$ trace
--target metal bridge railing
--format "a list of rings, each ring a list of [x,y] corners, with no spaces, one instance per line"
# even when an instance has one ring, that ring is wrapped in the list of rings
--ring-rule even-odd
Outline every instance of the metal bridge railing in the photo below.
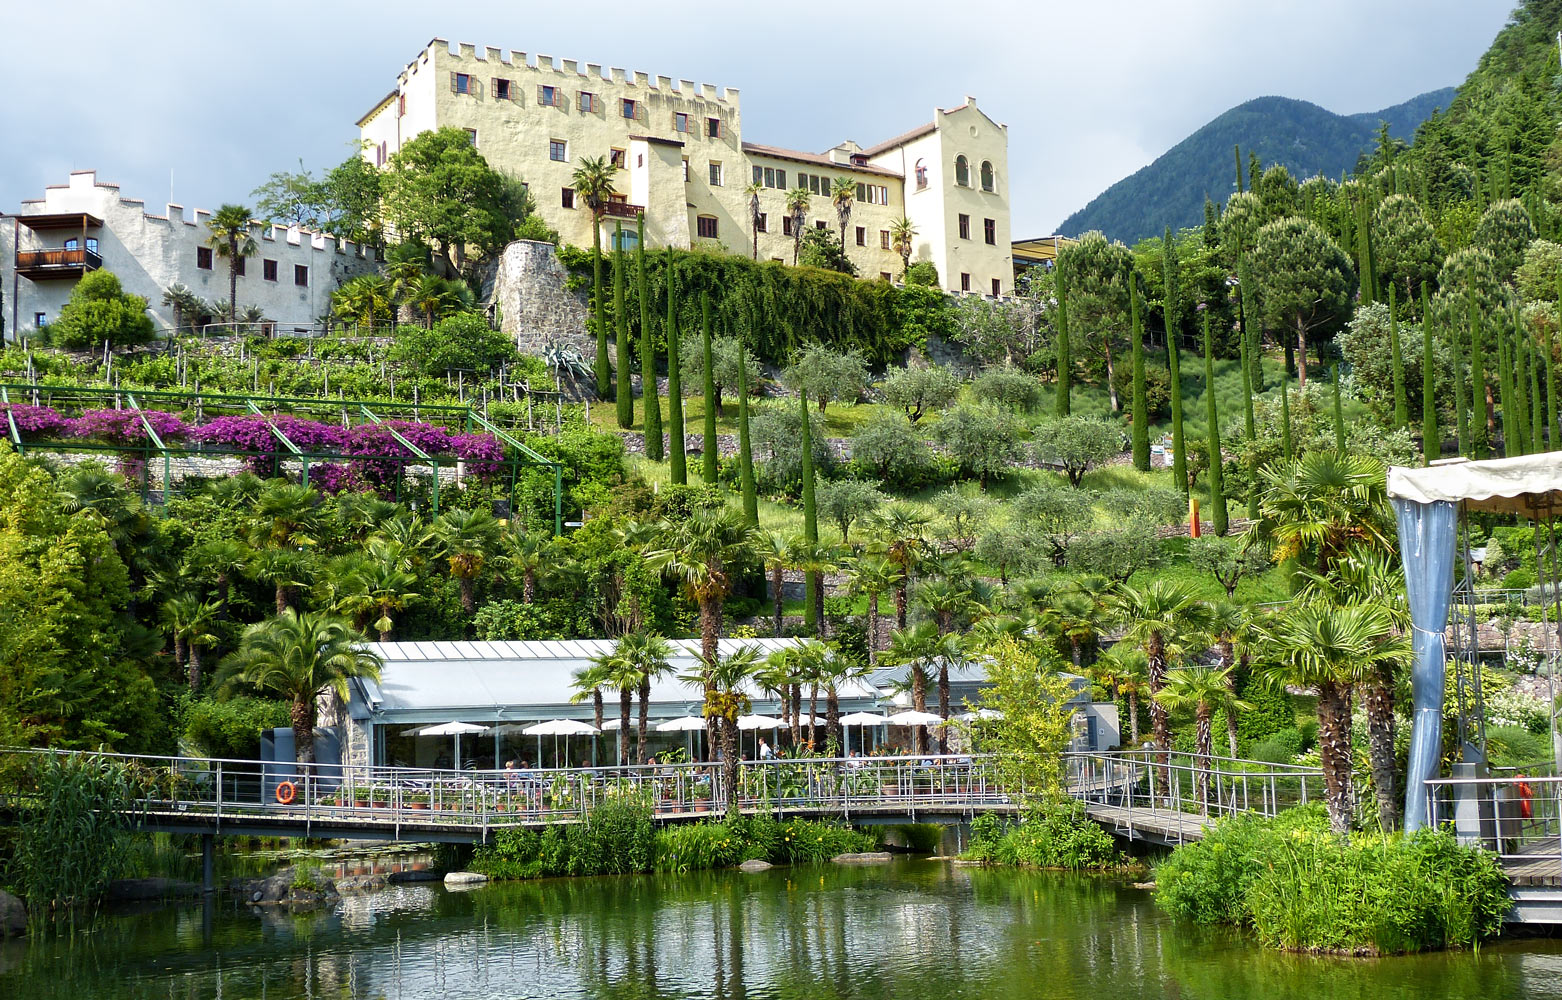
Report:
[[[1497,854],[1511,872],[1556,878],[1562,875],[1562,780],[1549,765],[1540,767],[1551,774],[1527,774],[1510,771],[1486,776],[1436,778],[1428,780],[1427,821],[1431,827],[1449,826],[1461,842],[1478,845]]]

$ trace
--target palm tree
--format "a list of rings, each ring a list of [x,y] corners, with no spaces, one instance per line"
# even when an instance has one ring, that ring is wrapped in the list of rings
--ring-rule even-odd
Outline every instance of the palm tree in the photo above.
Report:
[[[571,703],[578,703],[590,697],[593,704],[593,724],[599,731],[603,729],[604,717],[604,706],[602,690],[608,683],[608,672],[593,659],[587,666],[576,670],[572,673],[571,686],[574,692],[570,698]]]
[[[807,188],[799,187],[786,192],[785,206],[791,220],[794,243],[794,267],[798,262],[803,232],[810,204],[810,193]]]
[[[751,222],[751,229],[753,245],[752,252],[752,259],[757,261],[758,234],[762,215],[760,197],[763,187],[760,182],[756,181],[745,187],[744,194],[748,197]]]
[[[1041,616],[1042,626],[1069,642],[1072,664],[1077,669],[1083,669],[1083,652],[1087,646],[1094,647],[1106,625],[1107,612],[1103,605],[1084,588],[1069,586],[1055,589],[1049,595]]]
[[[914,239],[918,232],[917,228],[908,217],[903,216],[891,224],[890,232],[891,236],[891,245],[895,252],[901,257],[903,264],[902,280],[904,281],[909,271],[910,257],[913,251]]]
[[[1258,470],[1265,486],[1259,503],[1260,519],[1244,541],[1244,545],[1272,545],[1275,562],[1295,559],[1301,568],[1319,576],[1329,576],[1340,559],[1353,549],[1392,551],[1386,508],[1386,481],[1384,466],[1372,457],[1314,451],[1293,462],[1269,466]]]
[[[248,207],[232,204],[224,204],[208,220],[209,235],[207,242],[217,255],[227,259],[230,273],[230,295],[228,310],[230,317],[237,317],[237,280],[242,259],[254,255],[257,251],[257,246],[251,234],[252,214]]]
[[[174,314],[174,336],[178,336],[182,331],[187,319],[193,320],[198,316],[201,304],[200,298],[189,288],[181,283],[176,283],[163,291],[162,304],[171,308]]]
[[[769,577],[772,595],[774,616],[773,635],[781,636],[784,610],[784,571],[792,565],[794,550],[800,538],[773,531],[758,531],[755,536],[754,546],[756,554],[762,562]]]
[[[314,578],[318,567],[315,559],[309,551],[300,549],[267,548],[257,550],[245,568],[246,576],[258,582],[270,584],[273,589],[275,610],[278,615],[293,607],[294,588],[309,586]]]
[[[1171,670],[1166,676],[1165,686],[1153,696],[1157,703],[1173,711],[1190,709],[1194,712],[1196,725],[1196,751],[1200,758],[1196,780],[1196,797],[1207,809],[1212,749],[1211,717],[1217,709],[1224,709],[1228,715],[1253,707],[1235,698],[1231,692],[1229,682],[1230,669],[1198,665]]]
[[[501,537],[502,562],[510,571],[521,574],[522,582],[522,603],[534,604],[536,596],[538,573],[558,559],[551,540],[536,533],[528,533],[519,519],[511,521]]]
[[[390,281],[380,275],[364,275],[340,285],[331,295],[331,312],[337,319],[371,329],[380,321],[392,315],[392,294]]]
[[[238,650],[223,659],[219,669],[218,685],[225,689],[241,684],[290,702],[297,762],[308,764],[314,763],[314,731],[319,693],[327,689],[344,701],[349,695],[348,681],[359,677],[378,681],[383,661],[364,647],[365,637],[337,615],[330,613],[297,612],[289,609],[278,616],[249,626],[242,636]]]
[[[1350,699],[1352,686],[1366,677],[1384,636],[1390,632],[1391,617],[1380,605],[1360,604],[1336,607],[1320,602],[1294,602],[1260,627],[1261,657],[1257,665],[1258,677],[1275,686],[1296,686],[1316,688],[1320,759],[1326,787],[1326,802],[1333,832],[1343,835],[1350,829],[1353,805]]]
[[[821,687],[828,685],[831,654],[830,647],[816,639],[804,640],[793,652],[796,674],[799,681],[807,686],[809,691],[808,713],[809,717],[807,742],[810,749],[817,752],[820,744],[818,738],[818,695]]]
[[[600,226],[606,210],[605,206],[617,192],[614,183],[614,176],[620,168],[610,162],[608,156],[582,157],[573,173],[571,183],[577,196],[592,215],[594,232],[594,246],[600,249]]]
[[[183,595],[167,599],[160,608],[160,618],[168,629],[174,642],[175,664],[181,663],[182,651],[187,652],[187,681],[189,690],[193,693],[199,691],[203,669],[200,656],[201,648],[213,645],[219,640],[213,630],[217,615],[217,606],[209,601],[204,601],[193,595]]]
[[[254,554],[242,543],[231,539],[214,539],[200,544],[190,551],[187,561],[197,575],[204,579],[209,576],[211,584],[217,592],[219,602],[217,612],[218,619],[227,619],[232,598],[232,582],[235,576],[242,573]]]
[[[398,321],[404,318],[410,319],[410,299],[414,290],[420,286],[422,278],[427,272],[426,264],[421,255],[403,252],[399,254],[393,251],[384,265],[384,275],[388,279],[391,301],[395,309]]]
[[[955,619],[978,608],[966,586],[949,576],[925,582],[919,589],[917,597],[919,605],[933,615],[939,634],[947,637],[953,635]],[[939,714],[947,720],[950,716],[950,695],[949,676],[950,656],[939,656],[938,661],[938,686]],[[947,727],[941,727],[938,736],[939,754],[948,753]]]
[[[1122,584],[1114,596],[1113,606],[1124,625],[1123,641],[1140,645],[1145,653],[1148,685],[1152,697],[1162,689],[1169,660],[1179,657],[1185,644],[1197,643],[1199,634],[1208,624],[1208,608],[1186,584],[1157,580],[1140,589]],[[1171,745],[1167,709],[1160,701],[1151,701],[1152,728],[1157,748],[1168,752]]]
[[[1092,672],[1113,691],[1114,700],[1119,694],[1127,700],[1130,731],[1130,747],[1137,747],[1140,741],[1138,703],[1140,696],[1148,692],[1148,678],[1146,660],[1143,650],[1126,643],[1117,643],[1103,653],[1092,667]]]
[[[1217,601],[1210,605],[1207,631],[1214,641],[1218,659],[1218,668],[1224,672],[1229,693],[1232,698],[1236,697],[1236,672],[1237,646],[1239,642],[1245,644],[1249,636],[1252,618],[1246,608],[1228,601]],[[1238,726],[1236,711],[1227,710],[1226,715],[1229,754],[1233,759],[1239,756]]]
[[[337,611],[351,616],[355,627],[362,630],[372,624],[381,642],[388,642],[394,625],[392,614],[405,609],[407,605],[419,599],[421,595],[412,589],[417,583],[416,575],[399,567],[394,552],[387,550],[383,544],[376,550],[370,550],[348,565],[346,572],[339,576],[340,590],[335,606]]]
[[[828,624],[824,611],[825,588],[823,576],[836,570],[839,565],[839,549],[836,545],[820,542],[810,542],[805,539],[799,539],[794,543],[792,555],[792,566],[813,579],[814,616],[817,622],[818,635],[822,637],[828,635]]]
[[[882,593],[893,588],[900,578],[900,571],[896,565],[883,556],[865,553],[852,561],[848,569],[849,593],[854,596],[860,594],[867,596],[868,635],[867,640],[870,665],[876,665],[880,648],[884,638],[881,633],[879,600]]]
[[[834,179],[831,194],[831,202],[836,212],[839,229],[841,247],[843,258],[846,253],[845,231],[851,216],[856,192],[855,182],[849,178],[839,177]]]
[[[475,613],[475,580],[482,571],[490,552],[498,547],[500,532],[499,522],[486,510],[457,510],[443,512],[429,529],[429,536],[439,554],[446,559],[451,575],[458,580],[463,610],[469,615]]]
[[[911,693],[914,711],[926,712],[926,692],[929,673],[940,660],[959,656],[954,637],[940,633],[935,623],[924,621],[911,628],[898,630],[892,633],[889,645],[882,658],[883,662],[893,666],[905,666],[908,673],[902,685]],[[926,752],[927,736],[926,727],[915,727],[913,753]]]
[[[885,507],[873,525],[874,543],[882,552],[885,558],[897,567],[900,575],[895,585],[896,627],[903,630],[907,627],[908,593],[910,578],[932,550],[927,538],[932,522],[931,515],[906,503],[892,503]]]
[[[700,672],[686,679],[702,682],[706,688],[703,711],[708,721],[719,733],[723,782],[722,787],[728,820],[738,817],[738,781],[740,757],[737,719],[751,708],[751,700],[743,689],[744,683],[758,671],[762,662],[755,647],[744,645],[728,656],[708,662]]]
[[[608,651],[590,658],[591,669],[601,673],[605,686],[617,689],[619,696],[619,750],[616,763],[621,766],[628,766],[630,758],[630,720],[634,694],[639,689],[641,678],[638,666],[627,654],[625,646],[627,636],[619,638]]]
[[[295,549],[311,547],[317,543],[322,525],[318,509],[320,495],[314,488],[281,481],[274,481],[266,484],[255,499],[254,505],[245,525],[247,539],[252,546],[259,549]]]
[[[776,698],[781,706],[782,728],[792,735],[794,747],[798,741],[790,708],[790,692],[794,679],[789,650],[777,650],[766,657],[765,666],[754,675],[755,683],[760,689]]]
[[[649,708],[652,683],[671,672],[671,648],[666,639],[656,634],[642,631],[625,636],[620,642],[621,653],[634,667],[639,679],[638,690],[637,746],[636,761],[643,765],[646,761]]]

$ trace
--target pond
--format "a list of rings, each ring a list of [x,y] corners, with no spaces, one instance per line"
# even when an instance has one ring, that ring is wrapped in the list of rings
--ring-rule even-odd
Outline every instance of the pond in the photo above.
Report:
[[[435,885],[400,886],[311,913],[260,912],[233,900],[101,917],[88,933],[0,946],[0,996],[46,1000],[128,1000],[178,998],[495,998],[522,997],[983,998],[1245,1000],[1249,998],[1478,998],[1488,1000],[1562,998],[1562,944],[1548,940],[1514,940],[1464,953],[1364,961],[1266,953],[1234,933],[1204,931],[1171,921],[1155,908],[1148,894],[1119,880],[951,867],[939,862],[907,860],[881,866],[777,869],[754,875],[733,872],[496,884],[458,892]]]

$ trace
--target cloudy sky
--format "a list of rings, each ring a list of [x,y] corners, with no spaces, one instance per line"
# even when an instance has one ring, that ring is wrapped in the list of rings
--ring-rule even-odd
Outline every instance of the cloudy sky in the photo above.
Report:
[[[193,208],[241,200],[273,170],[328,167],[348,155],[356,120],[393,86],[396,73],[434,36],[741,88],[745,140],[818,151],[848,137],[868,145],[931,119],[933,112],[975,94],[984,111],[1008,126],[1015,237],[1048,234],[1068,214],[1233,104],[1269,93],[1305,99],[1342,113],[1376,110],[1428,90],[1461,82],[1504,22],[1515,0],[985,0],[981,2],[658,4],[509,2],[461,4],[276,0],[260,3],[74,1],[9,4],[0,21],[12,43],[1,67],[0,213],[76,169],[92,168],[150,206],[161,206],[172,182],[174,200]]]

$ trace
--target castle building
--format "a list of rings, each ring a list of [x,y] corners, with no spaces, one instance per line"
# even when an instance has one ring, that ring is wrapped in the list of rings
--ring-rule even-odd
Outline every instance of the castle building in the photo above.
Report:
[[[187,217],[183,205],[168,204],[163,215],[150,214],[143,201],[122,196],[119,186],[98,180],[95,171],[73,171],[66,184],[46,187],[43,198],[23,201],[18,212],[0,220],[0,300],[5,303],[0,327],[6,341],[16,340],[57,319],[80,278],[92,270],[109,270],[119,278],[124,291],[144,297],[160,336],[174,330],[174,310],[162,301],[165,292],[176,284],[185,286],[206,302],[227,306],[230,289],[229,264],[211,247],[210,212],[199,208]],[[256,253],[241,260],[237,286],[239,311],[258,307],[270,329],[310,330],[329,309],[331,294],[344,279],[378,271],[375,250],[323,234],[257,222],[251,227]],[[186,330],[203,318],[184,316],[181,321]]]
[[[572,187],[572,175],[582,158],[605,156],[621,170],[615,177],[616,195],[606,211],[604,245],[610,245],[619,223],[628,234],[643,211],[648,246],[717,247],[759,259],[792,262],[795,236],[785,202],[788,191],[802,187],[811,195],[805,225],[840,231],[831,196],[836,178],[853,181],[855,192],[843,248],[863,278],[900,279],[902,260],[892,247],[891,228],[904,215],[917,228],[910,261],[932,261],[945,289],[993,295],[1012,292],[1007,127],[990,119],[969,96],[959,107],[936,110],[932,121],[868,148],[847,140],[819,154],[744,141],[738,90],[624,70],[522,53],[434,40],[398,74],[396,86],[357,122],[367,159],[383,168],[404,144],[423,131],[445,127],[463,128],[490,164],[527,182],[543,218],[572,245],[592,245],[592,216]],[[760,217],[751,224],[749,184],[759,184]]]

